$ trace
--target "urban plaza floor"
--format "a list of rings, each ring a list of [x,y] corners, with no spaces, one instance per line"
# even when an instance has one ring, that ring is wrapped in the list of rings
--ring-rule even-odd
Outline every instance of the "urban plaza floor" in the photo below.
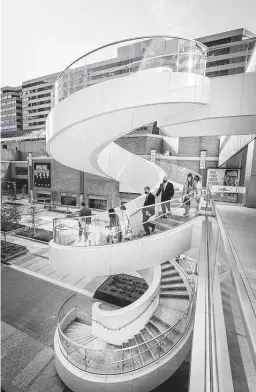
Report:
[[[76,292],[84,297],[84,301],[87,305],[87,313],[88,321],[90,320],[92,304],[96,301],[93,297],[96,288],[105,280],[106,276],[97,277],[92,279],[89,277],[76,282],[68,279],[68,277],[58,276],[53,273],[49,276],[44,275],[39,271],[47,268],[48,261],[48,245],[14,237],[15,242],[25,244],[29,250],[27,254],[12,260],[9,265],[2,265],[2,323],[2,390],[16,392],[68,392],[69,390],[59,378],[55,369],[54,360],[53,338],[56,327],[56,320],[58,312],[63,302]],[[255,240],[256,226],[256,210],[236,205],[218,203],[218,207],[231,243],[236,260],[244,279],[245,285],[256,314],[256,244]],[[154,391],[174,390],[184,392],[188,390],[189,370],[189,357],[171,378]],[[249,376],[252,387],[256,382],[256,378],[251,365],[251,372]],[[246,338],[241,335],[241,339]]]

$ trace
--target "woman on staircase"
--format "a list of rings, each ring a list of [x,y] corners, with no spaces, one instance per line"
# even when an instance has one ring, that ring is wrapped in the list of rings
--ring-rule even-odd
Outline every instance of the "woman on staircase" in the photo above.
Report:
[[[202,182],[200,181],[200,177],[197,175],[195,175],[194,178],[196,189],[196,193],[195,197],[197,205],[196,210],[198,213],[199,211],[201,206],[202,190]]]
[[[189,215],[191,205],[191,201],[194,195],[195,192],[196,194],[196,185],[193,179],[193,177],[191,173],[188,173],[186,181],[183,188],[183,192],[182,196],[183,204],[185,209],[185,213],[183,215],[186,217],[190,216]]]
[[[132,231],[130,222],[130,218],[125,205],[121,205],[120,208],[120,213],[119,218],[120,216],[120,222],[122,235],[122,239],[125,240],[130,240],[132,235]]]

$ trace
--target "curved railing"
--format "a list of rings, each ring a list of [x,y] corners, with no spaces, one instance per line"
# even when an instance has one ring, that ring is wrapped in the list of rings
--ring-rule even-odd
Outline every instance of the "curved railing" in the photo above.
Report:
[[[52,91],[52,105],[53,107],[61,101],[75,92],[105,80],[113,79],[117,78],[141,71],[158,67],[168,69],[172,72],[185,72],[205,75],[206,64],[207,48],[201,43],[191,40],[177,37],[163,36],[146,36],[125,40],[119,41],[98,48],[84,55],[69,65],[58,77]]]
[[[149,206],[145,206],[137,208],[132,213],[123,215],[123,213],[120,208],[116,208],[116,212],[108,214],[104,212],[94,215],[86,217],[68,218],[57,218],[53,219],[53,241],[58,244],[69,246],[80,246],[82,245],[87,247],[94,246],[101,246],[110,245],[116,243],[125,242],[129,240],[135,240],[140,238],[144,235],[143,222],[141,212],[152,207],[156,209],[160,209],[162,205],[168,203],[165,201]],[[188,194],[189,198],[187,201],[179,201],[183,198],[181,197],[171,199],[170,204],[178,200],[180,204],[172,209],[171,207],[170,218],[175,211],[176,211],[192,200],[195,191],[193,191]],[[167,214],[159,211],[157,212],[147,222],[156,224],[156,228],[165,222],[160,219]],[[118,224],[111,228],[109,216],[116,214],[118,217]],[[180,221],[176,221],[176,226],[185,222],[181,219]],[[166,231],[171,229],[171,227],[164,227],[161,231]],[[193,213],[190,218],[194,217]]]
[[[158,360],[165,355],[176,348],[177,345],[189,329],[193,321],[197,289],[196,284],[196,280],[189,281],[186,276],[186,284],[191,286],[189,294],[190,298],[188,306],[186,310],[176,323],[157,336],[132,346],[113,349],[112,350],[106,347],[103,349],[94,349],[90,347],[90,343],[83,345],[71,341],[65,334],[62,329],[62,322],[69,313],[79,308],[79,300],[76,294],[71,297],[64,303],[59,312],[58,317],[58,323],[57,330],[61,350],[66,359],[78,368],[89,373],[100,374],[116,374],[127,373],[144,367]],[[148,358],[152,358],[146,364],[139,364],[137,359],[148,353]],[[82,303],[80,304],[81,310],[84,311]],[[132,353],[136,350],[136,354]]]

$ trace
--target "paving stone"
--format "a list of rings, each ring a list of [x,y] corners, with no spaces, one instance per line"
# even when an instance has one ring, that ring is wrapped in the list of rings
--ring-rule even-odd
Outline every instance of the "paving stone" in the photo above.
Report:
[[[43,347],[41,343],[40,343],[35,340],[25,336],[19,343],[14,346],[10,346],[8,352],[5,356],[2,362],[2,377],[8,380],[12,380],[26,367],[29,362],[33,360],[36,355],[41,351]],[[20,331],[17,331],[18,336]]]
[[[27,392],[62,392],[65,386],[58,376],[55,367],[54,361],[51,361],[51,362],[42,373],[35,381],[30,387]]]
[[[31,384],[33,380],[37,378],[38,374],[43,370],[48,363],[53,357],[54,356],[54,352],[51,348],[45,347],[22,371],[18,374],[12,382],[13,385],[18,386],[25,392],[28,388],[29,384]]]

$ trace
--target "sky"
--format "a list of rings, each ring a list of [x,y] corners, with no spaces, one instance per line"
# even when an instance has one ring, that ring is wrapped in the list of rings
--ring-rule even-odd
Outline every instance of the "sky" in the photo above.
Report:
[[[1,86],[18,86],[23,81],[56,72],[60,72],[78,57],[99,46],[123,39],[148,35],[172,35],[187,38],[196,38],[207,35],[243,27],[256,33],[256,0],[110,0],[1,0]]]

